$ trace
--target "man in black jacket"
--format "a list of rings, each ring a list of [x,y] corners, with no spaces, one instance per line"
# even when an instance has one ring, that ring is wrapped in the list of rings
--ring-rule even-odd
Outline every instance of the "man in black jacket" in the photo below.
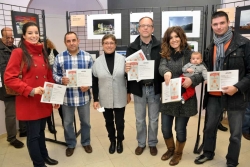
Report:
[[[22,142],[16,139],[17,130],[16,129],[16,119],[15,100],[15,96],[6,94],[6,91],[4,85],[4,80],[3,78],[5,69],[11,55],[12,50],[16,48],[15,44],[14,46],[13,44],[14,40],[12,32],[12,28],[6,27],[1,30],[2,39],[1,37],[0,42],[0,65],[2,88],[0,85],[0,100],[4,101],[5,107],[5,120],[7,135],[7,141],[16,148],[21,148],[25,145]],[[20,133],[20,137],[26,136],[26,129],[25,122],[20,121],[19,123]]]
[[[224,87],[222,92],[206,92],[204,100],[204,106],[206,109],[206,120],[204,132],[204,141],[203,154],[196,158],[194,162],[197,164],[202,164],[208,160],[212,160],[215,154],[217,128],[224,110],[227,111],[230,130],[230,136],[228,150],[226,157],[228,167],[234,167],[238,165],[238,160],[240,152],[242,131],[242,123],[248,100],[248,94],[250,82],[250,41],[236,32],[233,32],[229,26],[229,22],[228,15],[222,11],[213,13],[212,18],[212,23],[211,23],[214,34],[213,41],[207,49],[204,58],[204,62],[208,68],[208,71],[237,70],[239,71],[239,79],[236,84]]]
[[[132,54],[141,49],[144,53],[148,61],[149,60],[154,60],[155,64],[154,68],[154,79],[146,80],[141,80],[140,82],[134,81],[128,81],[128,97],[132,93],[134,96],[134,102],[136,121],[137,136],[138,146],[135,150],[135,155],[141,155],[146,146],[146,140],[148,135],[148,143],[150,150],[151,155],[155,156],[158,152],[156,146],[158,142],[157,136],[158,128],[158,121],[160,101],[161,87],[161,82],[163,82],[163,78],[159,74],[158,70],[161,56],[160,57],[161,44],[152,34],[154,30],[153,20],[149,17],[144,17],[139,20],[138,30],[140,34],[135,40],[128,48],[126,54],[127,57]],[[146,107],[148,104],[148,119],[149,117],[148,125],[148,129],[146,123]],[[126,63],[126,67],[125,71],[128,72],[131,67],[129,63]]]

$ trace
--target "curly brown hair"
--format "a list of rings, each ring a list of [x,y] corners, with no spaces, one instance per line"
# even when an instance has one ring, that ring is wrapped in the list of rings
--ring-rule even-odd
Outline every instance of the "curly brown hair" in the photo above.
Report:
[[[52,49],[56,49],[56,48],[52,41],[47,38],[46,41],[47,44],[47,48]]]
[[[188,49],[191,50],[191,49],[188,44],[187,42],[187,38],[185,33],[183,29],[179,26],[172,26],[174,27],[170,27],[165,31],[163,39],[162,38],[162,42],[161,49],[162,49],[160,55],[164,58],[170,59],[170,55],[171,55],[173,49],[170,45],[170,40],[171,38],[170,36],[174,31],[180,39],[181,40],[180,45],[180,51],[184,50],[188,45]]]

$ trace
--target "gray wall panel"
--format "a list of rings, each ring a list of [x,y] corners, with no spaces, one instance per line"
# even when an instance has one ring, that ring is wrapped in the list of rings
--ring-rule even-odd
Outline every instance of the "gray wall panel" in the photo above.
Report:
[[[217,4],[221,4],[221,0],[108,0],[108,7],[109,11],[113,9],[121,9],[136,10],[136,12],[143,12],[144,9],[137,9],[140,8],[146,8],[146,11],[148,11],[148,8],[157,7],[173,7],[190,6],[203,6],[208,5],[208,20],[207,24],[208,32],[206,35],[207,43],[208,46],[210,35],[210,29],[211,11],[212,5]],[[161,24],[160,22],[157,22],[156,25],[159,25],[155,27],[155,34],[158,38],[160,34],[160,30],[159,28]],[[155,11],[158,15],[162,11]],[[186,10],[190,10],[190,7],[186,8],[187,9]],[[180,11],[180,8],[175,10]],[[154,15],[154,20],[155,18],[155,13]],[[183,10],[185,10],[185,9],[184,7]]]

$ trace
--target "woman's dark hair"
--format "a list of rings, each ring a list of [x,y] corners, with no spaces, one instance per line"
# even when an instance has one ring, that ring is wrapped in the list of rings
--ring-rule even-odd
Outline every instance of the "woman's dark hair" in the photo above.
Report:
[[[27,49],[24,43],[25,39],[24,40],[23,35],[25,35],[28,28],[28,27],[33,26],[37,27],[38,28],[38,32],[39,32],[39,28],[37,24],[33,22],[28,22],[24,24],[22,28],[22,34],[21,39],[18,45],[22,50],[23,52],[23,60],[27,65],[27,70],[29,71],[31,66],[33,63],[32,56],[31,58],[30,54]],[[51,67],[49,66],[48,55],[44,48],[43,47],[42,53],[43,51],[43,57],[45,62],[47,66],[47,67]],[[40,39],[40,37],[38,42],[41,43]]]
[[[170,59],[170,56],[173,50],[173,49],[170,44],[171,34],[171,33],[175,32],[180,39],[181,40],[180,45],[180,51],[184,50],[188,45],[188,49],[191,50],[191,49],[188,44],[187,42],[187,38],[185,33],[183,29],[179,26],[172,26],[174,27],[170,27],[165,31],[162,43],[161,48],[162,49],[160,55],[164,58]]]

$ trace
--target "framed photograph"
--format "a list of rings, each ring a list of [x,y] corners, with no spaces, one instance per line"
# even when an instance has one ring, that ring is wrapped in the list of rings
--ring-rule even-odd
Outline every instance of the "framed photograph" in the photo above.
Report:
[[[235,20],[235,7],[230,7],[232,8],[225,8],[217,9],[217,11],[223,11],[227,13],[229,18],[230,23],[231,22],[234,22]]]
[[[37,24],[39,28],[39,18],[37,14],[24,12],[11,11],[12,24],[14,36],[16,38],[21,38],[22,34],[22,28],[25,23],[29,22],[33,22]]]
[[[139,20],[143,17],[147,17],[145,16],[152,18],[153,20],[153,12],[143,12],[141,13],[131,13],[130,16],[130,41],[131,43],[134,42],[134,41],[137,37],[139,34],[138,30]]]
[[[106,34],[114,34],[117,39],[121,39],[121,14],[97,14],[93,15],[88,15],[87,18],[87,38],[90,39],[102,39],[102,37]]]
[[[164,34],[168,27],[177,26],[178,26],[182,27],[188,37],[199,37],[200,35],[200,21],[201,11],[163,11],[162,14],[162,36],[163,38]]]
[[[126,58],[126,56],[127,46],[123,45],[125,46],[120,45],[122,46],[118,46],[117,45],[116,50],[115,52],[122,55]]]
[[[187,41],[187,42],[190,46],[192,51],[194,51],[198,52],[198,42],[196,41]]]
[[[245,6],[241,7],[237,7],[236,9],[235,24],[235,31],[242,34],[250,34],[250,6]]]
[[[85,51],[88,52],[90,54],[94,62],[99,56],[99,51],[95,50],[97,51]]]

